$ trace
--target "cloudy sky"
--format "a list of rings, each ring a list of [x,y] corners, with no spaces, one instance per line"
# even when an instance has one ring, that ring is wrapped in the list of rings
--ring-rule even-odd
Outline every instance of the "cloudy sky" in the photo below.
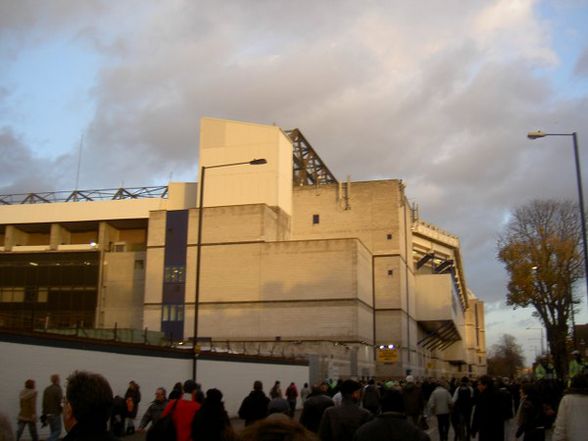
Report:
[[[278,125],[285,129],[299,127],[338,179],[401,178],[406,182],[408,197],[420,206],[421,217],[461,237],[467,283],[487,305],[487,330],[490,344],[505,331],[515,335],[531,357],[539,346],[537,323],[527,311],[513,311],[504,305],[506,275],[496,258],[496,238],[511,209],[535,198],[577,198],[571,137],[526,140],[528,130],[569,133],[577,130],[581,147],[588,148],[588,0],[540,1],[536,0],[356,1],[279,0],[203,1],[0,0],[0,194],[73,189],[76,185],[80,139],[84,137],[78,188],[109,188],[121,186],[165,185],[169,180],[196,180],[200,117],[209,116]],[[576,321],[588,322],[584,303]],[[588,153],[582,152],[582,166],[588,171]],[[577,292],[585,300],[584,285]]]

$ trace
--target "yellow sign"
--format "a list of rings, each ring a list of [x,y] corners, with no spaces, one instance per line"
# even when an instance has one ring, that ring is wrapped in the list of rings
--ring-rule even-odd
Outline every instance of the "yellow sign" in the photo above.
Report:
[[[386,364],[393,364],[398,362],[399,357],[399,353],[398,349],[391,349],[386,348],[382,349],[377,349],[377,358],[379,362]]]

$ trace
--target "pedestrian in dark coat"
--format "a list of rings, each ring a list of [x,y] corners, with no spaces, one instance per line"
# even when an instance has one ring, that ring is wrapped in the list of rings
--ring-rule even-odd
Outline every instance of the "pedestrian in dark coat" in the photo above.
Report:
[[[543,406],[535,385],[527,383],[522,386],[522,403],[518,417],[518,429],[516,433],[517,438],[524,434],[523,441],[545,441],[545,431],[543,415]]]
[[[245,425],[247,426],[258,420],[265,418],[268,414],[268,405],[270,400],[263,391],[263,385],[261,381],[254,381],[253,390],[243,401],[239,409],[238,414],[240,418],[245,420]]]
[[[318,432],[322,416],[326,409],[334,406],[334,402],[328,394],[329,388],[327,383],[324,382],[319,386],[314,385],[310,394],[303,404],[303,409],[300,418],[300,423],[309,430],[315,433]]]
[[[166,390],[162,387],[158,387],[155,392],[155,399],[149,406],[147,410],[144,414],[141,420],[138,430],[141,432],[145,430],[147,426],[151,423],[151,427],[159,420],[168,403],[166,396]]]
[[[129,435],[135,433],[134,419],[136,418],[138,411],[138,405],[141,400],[141,396],[140,389],[139,385],[135,381],[130,381],[129,386],[125,394],[125,400],[127,405],[126,426],[126,434]]]
[[[342,401],[340,406],[331,407],[325,410],[319,428],[319,436],[322,441],[351,441],[357,429],[365,423],[372,419],[373,415],[367,410],[359,407],[361,395],[361,384],[353,380],[344,380],[341,385],[340,390],[342,394]]]
[[[478,441],[504,441],[504,418],[501,409],[502,400],[495,389],[491,377],[485,375],[479,378],[477,386],[479,393],[476,402],[472,422],[471,433],[473,438],[477,434],[479,434]]]
[[[199,441],[232,441],[236,438],[222,400],[223,395],[221,391],[217,389],[209,389],[207,392],[201,408],[194,418],[192,424],[192,439]]]
[[[384,392],[381,401],[381,407],[382,413],[362,426],[358,428],[354,436],[353,441],[375,441],[379,440],[394,441],[430,441],[429,436],[422,430],[418,428],[412,423],[408,421],[403,411],[404,406],[402,393],[397,390],[391,389]]]

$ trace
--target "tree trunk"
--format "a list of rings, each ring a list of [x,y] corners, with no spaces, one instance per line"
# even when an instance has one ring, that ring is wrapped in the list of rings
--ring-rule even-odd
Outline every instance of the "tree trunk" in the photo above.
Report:
[[[564,380],[568,374],[567,338],[567,327],[559,325],[552,325],[547,327],[547,336],[553,360],[553,364],[557,372],[557,377]]]

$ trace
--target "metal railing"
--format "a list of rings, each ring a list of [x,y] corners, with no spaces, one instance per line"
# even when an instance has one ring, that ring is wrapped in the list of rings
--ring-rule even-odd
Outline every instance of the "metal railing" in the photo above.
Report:
[[[168,198],[168,186],[157,186],[155,187],[137,187],[105,189],[99,189],[64,191],[41,192],[31,193],[7,194],[0,194],[0,205],[32,204],[64,202],[85,202],[101,200],[114,200],[131,199],[154,198]]]

